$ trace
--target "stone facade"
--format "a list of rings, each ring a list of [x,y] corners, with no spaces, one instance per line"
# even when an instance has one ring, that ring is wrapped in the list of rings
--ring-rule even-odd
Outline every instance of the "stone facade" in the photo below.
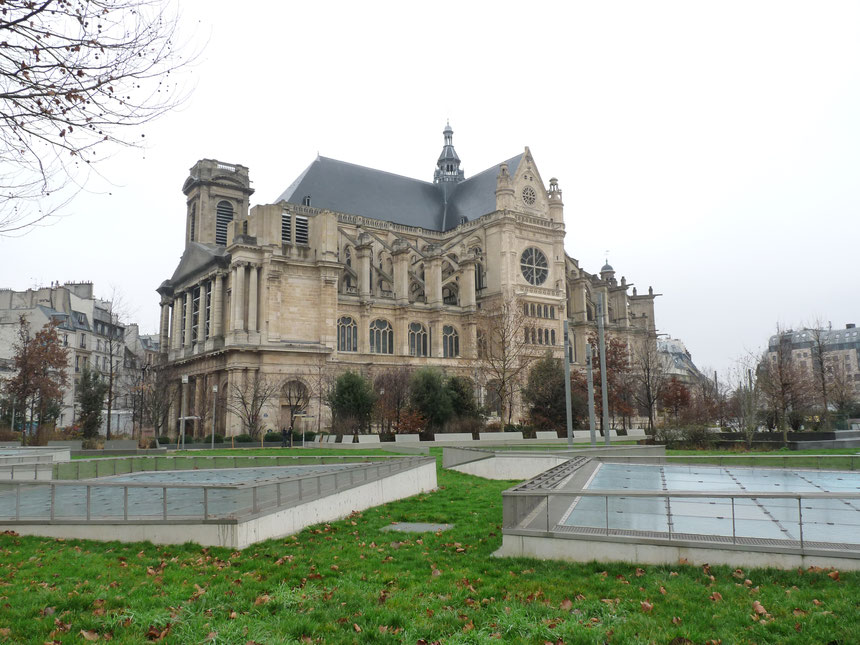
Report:
[[[298,379],[312,391],[317,377],[355,369],[371,377],[388,367],[433,365],[471,378],[480,394],[485,386],[478,359],[478,322],[480,310],[514,300],[523,313],[523,333],[537,352],[563,357],[563,320],[570,320],[573,365],[583,367],[587,337],[596,332],[598,294],[606,298],[606,330],[632,344],[655,338],[653,291],[640,295],[607,264],[599,274],[587,273],[564,249],[565,229],[561,188],[553,177],[546,188],[530,150],[467,180],[446,127],[445,142],[432,183],[412,180],[319,157],[276,203],[249,207],[250,181],[247,167],[210,160],[197,161],[183,187],[187,199],[186,249],[172,278],[161,284],[160,345],[166,365],[176,377],[189,376],[175,416],[201,416],[214,384],[220,400],[259,374],[275,380]],[[284,425],[284,398],[268,403],[264,424],[274,430]],[[228,412],[215,419],[218,432],[241,433],[239,418]],[[310,426],[325,425],[325,412],[313,396],[306,412]]]

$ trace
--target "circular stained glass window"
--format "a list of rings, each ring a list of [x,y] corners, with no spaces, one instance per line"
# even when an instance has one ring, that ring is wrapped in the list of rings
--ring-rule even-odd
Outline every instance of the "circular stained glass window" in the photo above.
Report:
[[[544,253],[538,249],[532,247],[525,250],[521,256],[521,270],[524,277],[529,283],[536,286],[541,284],[546,280],[548,273],[548,264],[547,259]]]
[[[531,206],[535,204],[537,195],[534,189],[530,186],[523,187],[522,196],[523,202],[527,205]]]

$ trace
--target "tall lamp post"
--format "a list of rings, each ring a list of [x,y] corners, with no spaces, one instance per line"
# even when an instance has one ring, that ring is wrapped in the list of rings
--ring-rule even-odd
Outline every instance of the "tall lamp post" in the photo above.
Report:
[[[215,439],[216,417],[216,409],[218,388],[218,384],[213,384],[212,388],[213,396],[212,419],[211,445],[213,451],[215,447]]]

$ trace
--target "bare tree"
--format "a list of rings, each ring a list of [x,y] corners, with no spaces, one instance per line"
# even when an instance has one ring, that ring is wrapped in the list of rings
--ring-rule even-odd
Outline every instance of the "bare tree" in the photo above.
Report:
[[[830,389],[830,367],[827,354],[828,349],[826,346],[827,330],[822,329],[823,323],[817,319],[809,330],[811,345],[810,355],[812,364],[812,372],[816,396],[821,407],[821,429],[828,430],[831,426],[830,403],[829,399]]]
[[[296,415],[306,411],[311,399],[310,392],[307,386],[301,381],[295,378],[291,378],[284,383],[280,390],[280,395],[282,418],[286,412],[288,419],[281,419],[282,424],[287,425],[290,436],[290,445],[292,445],[292,435],[294,428]]]
[[[666,382],[666,373],[663,358],[657,348],[656,339],[649,338],[633,350],[633,379],[636,385],[633,396],[641,408],[647,411],[649,435],[654,433],[654,420],[656,405],[660,398]]]
[[[733,387],[729,397],[726,415],[729,427],[742,435],[748,448],[752,448],[752,442],[759,425],[761,390],[758,380],[755,357],[751,355],[738,360],[731,373]]]
[[[810,380],[802,367],[793,360],[791,332],[786,332],[778,327],[776,337],[776,345],[763,355],[758,368],[758,382],[761,387],[762,399],[770,414],[774,426],[782,433],[783,443],[787,445],[789,428],[793,425],[798,426],[805,408],[808,403],[811,386]]]
[[[376,410],[381,423],[387,423],[389,433],[394,426],[394,428],[400,427],[401,415],[406,408],[409,400],[411,370],[404,367],[386,369],[374,378],[374,388],[377,393]]]
[[[242,383],[231,383],[226,401],[226,408],[236,414],[239,418],[245,431],[253,438],[257,438],[260,434],[262,429],[262,410],[272,399],[277,397],[281,389],[281,383],[262,375],[259,371],[255,371],[251,377],[245,378]]]
[[[176,49],[177,21],[169,0],[4,0],[0,14],[0,176],[0,235],[20,233],[52,214],[68,201],[68,196],[52,203],[56,192],[70,182],[82,186],[81,175],[97,159],[96,152],[108,144],[139,145],[145,137],[137,128],[176,106],[183,98],[172,78],[186,62]]]
[[[325,363],[325,357],[322,357],[319,363],[309,369],[306,379],[310,387],[309,396],[317,400],[317,435],[321,434],[322,410],[324,405],[328,405],[328,397],[333,384],[333,379]]]
[[[175,378],[172,370],[164,366],[157,366],[146,371],[142,386],[142,406],[144,423],[150,423],[154,429],[157,436],[162,436],[169,427],[170,423],[170,410],[177,398],[178,391],[175,385]]]
[[[512,419],[514,394],[526,374],[531,361],[535,356],[534,345],[530,343],[531,338],[526,335],[530,333],[521,303],[516,297],[509,300],[503,299],[497,303],[479,310],[477,329],[479,344],[476,361],[476,366],[485,379],[500,403],[502,420],[506,418],[509,424]]]
[[[107,361],[101,365],[100,371],[107,384],[107,389],[105,401],[107,406],[106,427],[106,439],[111,440],[112,416],[112,411],[123,392],[121,375],[125,366],[126,351],[123,320],[127,314],[124,298],[118,288],[112,288],[110,300],[104,301],[106,307],[102,309],[97,306],[94,311],[97,336],[101,335]]]

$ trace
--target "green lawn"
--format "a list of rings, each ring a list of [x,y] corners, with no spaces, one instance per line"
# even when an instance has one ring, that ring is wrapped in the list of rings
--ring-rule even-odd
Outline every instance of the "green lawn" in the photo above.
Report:
[[[440,490],[359,513],[339,522],[309,528],[296,536],[262,543],[239,552],[193,545],[166,546],[0,536],[0,639],[15,643],[84,642],[98,638],[120,643],[162,642],[173,643],[487,643],[709,643],[860,643],[860,574],[763,570],[733,571],[727,567],[653,566],[577,564],[491,557],[501,541],[501,491],[511,485],[439,470]],[[394,521],[426,521],[455,523],[452,531],[427,535],[384,533],[379,529]]]

